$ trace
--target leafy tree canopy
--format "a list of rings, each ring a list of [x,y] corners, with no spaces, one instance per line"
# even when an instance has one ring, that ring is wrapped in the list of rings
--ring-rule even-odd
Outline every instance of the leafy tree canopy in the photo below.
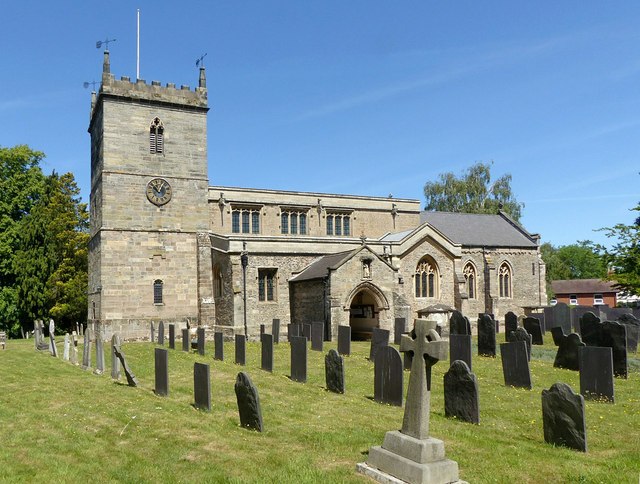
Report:
[[[424,187],[424,192],[426,200],[425,210],[436,211],[461,212],[472,213],[497,213],[501,209],[517,222],[521,217],[524,204],[517,201],[511,190],[512,175],[508,174],[503,175],[492,182],[490,171],[493,162],[488,163],[478,162],[467,169],[460,178],[451,172],[441,173],[438,177],[438,181],[427,182]]]
[[[550,282],[554,280],[607,278],[607,268],[605,260],[600,256],[594,244],[590,241],[579,241],[575,244],[556,247],[547,242],[542,244],[540,247],[541,254],[546,267],[547,292],[550,297],[552,293]]]

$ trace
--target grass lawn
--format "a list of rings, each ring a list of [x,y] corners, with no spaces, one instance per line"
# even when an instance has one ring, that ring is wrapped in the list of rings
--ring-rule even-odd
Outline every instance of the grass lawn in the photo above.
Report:
[[[207,342],[207,356],[169,349],[170,393],[166,398],[154,395],[154,345],[150,343],[124,343],[123,351],[141,386],[129,388],[123,375],[120,383],[110,379],[110,347],[106,347],[107,370],[101,377],[33,349],[33,340],[10,340],[0,355],[0,477],[1,481],[91,482],[368,482],[354,470],[357,462],[365,461],[369,447],[381,444],[386,431],[401,428],[403,409],[373,402],[373,363],[368,361],[369,343],[352,343],[353,355],[345,358],[347,394],[341,396],[324,390],[324,353],[309,351],[308,381],[305,385],[289,380],[290,357],[288,343],[276,345],[274,374],[260,370],[260,345],[248,342],[246,367],[235,366],[233,342],[225,343],[225,362],[213,361],[213,342]],[[504,387],[500,358],[474,358],[473,369],[478,378],[480,393],[480,426],[444,418],[442,379],[449,362],[440,362],[434,367],[432,392],[431,435],[444,440],[447,456],[459,463],[461,478],[473,483],[490,482],[590,482],[637,483],[640,473],[640,363],[635,354],[630,360],[629,380],[615,379],[616,404],[586,402],[588,454],[545,444],[541,416],[541,392],[560,380],[579,390],[578,372],[553,368],[554,346],[534,347],[531,365],[533,391]],[[238,371],[247,371],[260,393],[265,431],[260,433],[240,428],[233,386]],[[212,409],[209,413],[193,409],[193,362],[211,364]],[[336,344],[325,343],[325,352]],[[405,391],[409,374],[405,371]]]

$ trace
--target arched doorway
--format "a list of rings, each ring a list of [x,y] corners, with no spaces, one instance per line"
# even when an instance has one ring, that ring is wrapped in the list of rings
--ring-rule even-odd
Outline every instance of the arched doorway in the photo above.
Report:
[[[356,293],[351,302],[349,309],[349,324],[351,327],[352,340],[370,340],[372,335],[373,329],[379,325],[379,310],[375,296],[370,290],[365,288]]]

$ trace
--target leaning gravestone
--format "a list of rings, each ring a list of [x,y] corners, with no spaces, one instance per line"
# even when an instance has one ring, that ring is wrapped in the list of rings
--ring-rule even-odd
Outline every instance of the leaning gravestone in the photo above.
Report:
[[[478,320],[477,327],[478,325],[478,354],[482,356],[496,357],[496,342],[495,323],[489,314],[480,314]]]
[[[465,362],[460,360],[454,360],[449,369],[444,376],[444,390],[445,416],[455,418],[467,422],[479,424],[479,394],[477,380],[475,375],[471,371]]]
[[[224,361],[224,336],[222,332],[214,332],[214,360]]]
[[[522,327],[518,327],[515,331],[513,331],[508,335],[507,340],[508,342],[523,341],[525,342],[527,350],[528,360],[531,361],[531,354],[532,338],[530,334]]]
[[[259,395],[257,389],[247,374],[241,371],[237,376],[234,387],[236,395],[241,426],[262,432],[263,428],[263,423]]]
[[[539,319],[534,317],[525,317],[523,321],[523,326],[527,332],[531,335],[533,345],[543,345],[543,332],[541,328],[541,324]]]
[[[50,352],[52,356],[57,358],[57,350],[55,342],[55,324],[53,319],[50,319],[49,324]]]
[[[324,323],[320,322],[314,322],[311,326],[311,349],[315,351],[323,351],[323,329]]]
[[[104,342],[103,340],[101,324],[96,323],[96,330],[95,334],[96,344],[96,368],[95,373],[100,375],[104,373],[105,364],[104,349]]]
[[[562,338],[559,342],[557,353],[554,362],[554,367],[567,369],[577,371],[579,371],[579,360],[578,355],[581,348],[586,346],[581,340],[580,336],[576,333],[572,333],[565,336],[563,334]]]
[[[579,349],[580,388],[580,392],[585,399],[591,399],[608,401],[614,403],[614,387],[613,364],[612,349],[607,347],[594,347],[586,346]]]
[[[580,318],[580,332],[582,340],[587,346],[599,346],[600,342],[600,332],[601,328],[600,323],[600,318],[596,316],[594,312],[585,312]]]
[[[465,318],[460,311],[454,310],[449,320],[450,326],[450,335],[454,334],[461,335],[471,335],[470,324],[468,318]]]
[[[510,311],[505,314],[505,339],[507,342],[510,333],[515,331],[518,327],[518,318],[516,314]]]
[[[342,355],[350,355],[351,343],[351,326],[339,325],[338,328],[338,343],[337,347],[338,349],[338,353]]]
[[[243,366],[245,365],[246,357],[246,336],[237,334],[235,336],[235,363]]]
[[[83,360],[82,365],[82,370],[87,370],[91,368],[91,331],[88,327],[84,334]]]
[[[560,342],[563,340],[566,335],[563,328],[560,326],[555,326],[557,327],[552,327],[550,331],[551,331],[553,341],[555,346],[559,346]]]
[[[345,383],[344,360],[335,349],[331,349],[325,356],[325,379],[327,390],[337,393],[345,393]]]
[[[279,344],[280,323],[280,319],[273,319],[272,324],[272,333],[274,344]]]
[[[389,331],[384,329],[377,328],[373,328],[370,350],[369,359],[374,362],[375,356],[379,348],[389,345]]]
[[[627,378],[628,374],[627,352],[626,343],[626,327],[616,322],[611,322],[607,321],[601,324],[601,340],[599,346],[608,347],[612,348],[614,375],[618,377]]]
[[[273,346],[273,339],[272,335],[266,333],[262,335],[261,344],[261,368],[266,371],[273,372],[274,355]]]
[[[402,406],[403,394],[403,366],[402,359],[399,352],[393,346],[386,346],[378,349],[374,362],[374,400],[378,402],[398,406]]]
[[[584,398],[579,394],[574,393],[570,386],[564,383],[554,383],[550,389],[542,391],[542,405],[544,438],[547,443],[572,448],[583,452],[587,452],[585,409]]]
[[[291,379],[294,381],[305,383],[307,380],[307,341],[305,337],[299,336],[293,336],[290,341]]]
[[[209,364],[194,362],[194,408],[210,411],[211,409],[211,396],[210,373],[210,368]]]
[[[169,324],[169,348],[171,349],[175,349],[175,324]]]
[[[160,320],[158,327],[158,344],[160,345],[164,345],[165,336],[164,329],[164,322]]]
[[[204,327],[198,327],[196,331],[197,335],[197,348],[198,354],[204,356],[205,354],[205,331]]]
[[[168,350],[161,348],[155,348],[155,393],[160,396],[168,396],[169,392],[168,356]]]
[[[120,362],[115,353],[115,348],[120,346],[121,343],[119,335],[115,332],[112,336],[112,342],[111,365],[111,375],[112,379],[119,380],[120,378],[120,366],[121,368]]]
[[[406,318],[395,318],[394,325],[394,344],[399,345],[401,340],[401,336],[406,332]]]
[[[357,470],[381,482],[396,482],[388,476],[408,482],[437,482],[446,483],[458,481],[458,463],[444,458],[444,443],[440,440],[429,437],[429,427],[431,368],[437,361],[447,359],[446,341],[441,340],[436,330],[437,322],[417,319],[410,336],[404,334],[401,343],[401,351],[414,352],[402,427],[401,431],[391,431],[386,433],[382,446],[371,447],[366,463],[358,463]]]
[[[123,369],[129,386],[137,387],[138,382],[135,376],[129,367],[126,361],[125,357],[120,348],[120,346],[115,346],[114,351],[117,358],[119,359]]]
[[[521,387],[521,388],[532,389],[531,377],[530,372],[527,351],[525,342],[521,341],[500,344],[500,350],[502,362],[503,373],[506,386]]]
[[[457,360],[464,361],[468,368],[472,369],[472,356],[471,335],[461,334],[449,334],[449,342],[450,364],[452,364]]]
[[[70,337],[69,333],[65,333],[64,339],[63,360],[64,361],[69,361],[70,347]]]

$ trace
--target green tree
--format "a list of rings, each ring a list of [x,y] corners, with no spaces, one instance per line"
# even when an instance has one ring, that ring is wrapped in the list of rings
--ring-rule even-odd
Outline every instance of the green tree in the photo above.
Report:
[[[541,244],[541,254],[546,266],[547,281],[555,280],[605,278],[607,274],[606,263],[598,253],[591,241],[578,241],[577,243],[564,246],[555,247],[548,243]]]
[[[424,187],[424,192],[426,200],[425,210],[436,211],[461,212],[472,213],[497,213],[500,208],[517,222],[521,217],[524,204],[517,201],[511,190],[512,176],[506,173],[491,183],[491,175],[490,170],[493,162],[487,163],[478,162],[467,169],[460,178],[450,172],[442,173],[438,176],[439,180],[427,182]]]

